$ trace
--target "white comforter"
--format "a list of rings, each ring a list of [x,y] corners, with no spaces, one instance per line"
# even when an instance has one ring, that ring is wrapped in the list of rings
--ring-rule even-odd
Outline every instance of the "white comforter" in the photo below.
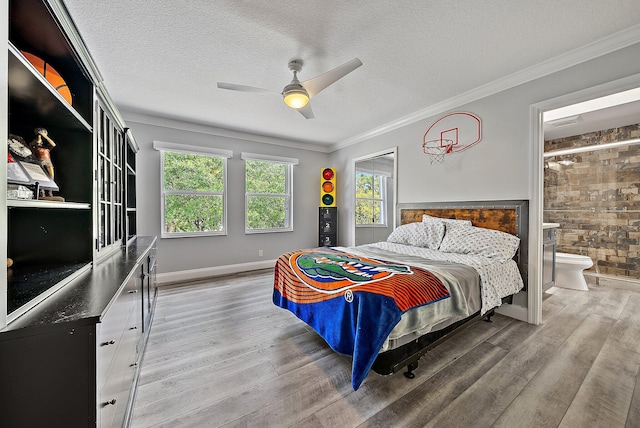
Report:
[[[491,309],[500,306],[502,302],[502,298],[517,293],[525,286],[515,261],[511,260],[504,262],[482,256],[442,252],[425,248],[386,242],[379,242],[369,245],[374,247],[397,253],[411,255],[433,260],[447,261],[464,264],[475,268],[479,273],[481,280],[481,292],[482,305],[481,314],[485,313]]]
[[[341,250],[370,257],[375,256],[374,252],[378,249],[385,252],[383,259],[401,263],[408,261],[401,256],[405,255],[433,260],[458,263],[472,267],[479,273],[481,284],[481,315],[502,304],[502,298],[516,293],[524,287],[523,281],[515,261],[511,260],[504,262],[482,256],[442,252],[425,248],[387,242],[378,243],[346,248],[336,248]],[[471,315],[478,310],[473,296],[467,295],[448,302],[449,299],[410,311],[404,314],[402,319],[390,334],[382,349],[384,351],[401,345],[421,335],[446,326]],[[398,254],[397,258],[389,257],[387,252]],[[439,275],[447,275],[440,271],[432,273]],[[454,297],[457,291],[450,290]]]

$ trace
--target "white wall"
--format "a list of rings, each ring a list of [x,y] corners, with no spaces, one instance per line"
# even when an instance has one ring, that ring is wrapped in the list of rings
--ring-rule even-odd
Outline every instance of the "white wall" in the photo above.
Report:
[[[630,46],[563,70],[459,106],[451,111],[468,111],[482,119],[482,142],[463,152],[447,156],[442,165],[430,165],[428,159],[422,152],[422,138],[429,126],[446,111],[336,151],[332,155],[332,163],[345,175],[353,176],[351,159],[398,145],[398,175],[397,179],[398,203],[457,201],[473,201],[503,199],[530,199],[530,220],[532,224],[541,221],[540,208],[535,200],[536,173],[533,169],[534,140],[531,119],[531,106],[551,99],[640,73],[640,42]],[[347,246],[353,233],[353,211],[347,203],[354,197],[352,184],[343,179],[338,185],[341,224],[339,241]],[[530,267],[539,265],[537,252],[530,247]],[[522,295],[517,302],[526,306],[526,296]],[[531,245],[538,245],[539,239],[530,239]],[[532,277],[534,269],[530,269],[529,284]]]
[[[341,170],[349,168],[350,159],[398,145],[398,203],[504,199],[526,199],[531,197],[532,135],[530,116],[531,105],[553,98],[635,74],[640,72],[640,43],[553,74],[458,107],[450,111],[469,111],[482,119],[482,141],[464,152],[448,155],[442,165],[430,165],[427,156],[422,153],[422,137],[429,126],[446,112],[410,124],[403,127],[336,151],[332,155],[332,162]],[[343,179],[338,185],[340,207],[346,207],[346,202],[353,198],[353,187]],[[347,227],[346,217],[351,214],[348,208],[340,209],[343,222],[340,239],[344,242],[351,234]]]
[[[177,280],[195,278],[217,272],[228,273],[227,269],[219,272],[215,268],[233,265],[256,266],[262,262],[271,264],[282,253],[292,250],[317,246],[320,169],[327,166],[328,157],[325,153],[214,135],[218,131],[209,128],[154,118],[150,120],[139,115],[122,112],[140,148],[136,160],[138,235],[160,235],[160,153],[151,148],[154,140],[197,146],[201,146],[232,150],[234,158],[228,159],[227,220],[228,235],[224,236],[158,239],[158,265],[161,283],[163,274],[190,271],[191,273],[172,277]],[[299,159],[299,165],[295,166],[293,175],[294,207],[294,232],[256,234],[244,234],[244,162],[239,158],[242,151]],[[258,257],[258,250],[263,250],[263,257]]]
[[[480,117],[483,125],[483,140],[465,152],[448,156],[443,165],[430,165],[428,159],[422,152],[422,137],[427,128],[446,111],[338,150],[328,155],[322,152],[265,143],[268,137],[257,137],[255,141],[215,135],[217,131],[168,120],[146,122],[134,114],[123,113],[141,149],[138,155],[138,234],[143,235],[160,235],[159,153],[150,148],[154,140],[234,150],[234,157],[229,160],[228,236],[159,240],[159,272],[164,273],[274,260],[285,251],[317,245],[317,215],[320,167],[333,166],[338,170],[339,243],[350,246],[355,235],[353,217],[354,185],[353,159],[397,147],[398,176],[396,181],[398,203],[506,199],[532,199],[535,188],[531,115],[531,106],[558,97],[628,76],[640,73],[640,42],[617,51],[495,94],[459,106],[451,111],[469,111]],[[300,164],[294,169],[294,233],[244,235],[244,217],[243,164],[239,157],[241,151],[300,158]],[[532,223],[539,220],[538,206],[532,200],[530,216]],[[530,264],[537,264],[537,253],[530,250]],[[264,257],[258,257],[258,249],[263,249]]]

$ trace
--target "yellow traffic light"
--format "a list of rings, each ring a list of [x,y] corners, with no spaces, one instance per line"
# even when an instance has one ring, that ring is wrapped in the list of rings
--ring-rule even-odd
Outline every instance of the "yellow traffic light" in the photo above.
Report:
[[[321,171],[321,188],[320,207],[336,207],[336,173],[335,168],[323,168]]]

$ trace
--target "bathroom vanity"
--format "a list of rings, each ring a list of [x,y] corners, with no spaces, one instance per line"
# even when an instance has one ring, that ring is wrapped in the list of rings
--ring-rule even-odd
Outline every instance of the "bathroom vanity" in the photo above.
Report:
[[[557,223],[543,223],[543,291],[545,291],[549,288],[555,285],[556,277],[556,232],[560,225]]]

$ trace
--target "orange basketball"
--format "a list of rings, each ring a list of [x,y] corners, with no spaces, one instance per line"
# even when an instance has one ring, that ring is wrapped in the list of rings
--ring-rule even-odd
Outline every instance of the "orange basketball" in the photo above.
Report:
[[[65,81],[53,67],[40,58],[32,54],[22,51],[24,56],[53,87],[69,104],[72,104],[72,98],[71,93]]]

